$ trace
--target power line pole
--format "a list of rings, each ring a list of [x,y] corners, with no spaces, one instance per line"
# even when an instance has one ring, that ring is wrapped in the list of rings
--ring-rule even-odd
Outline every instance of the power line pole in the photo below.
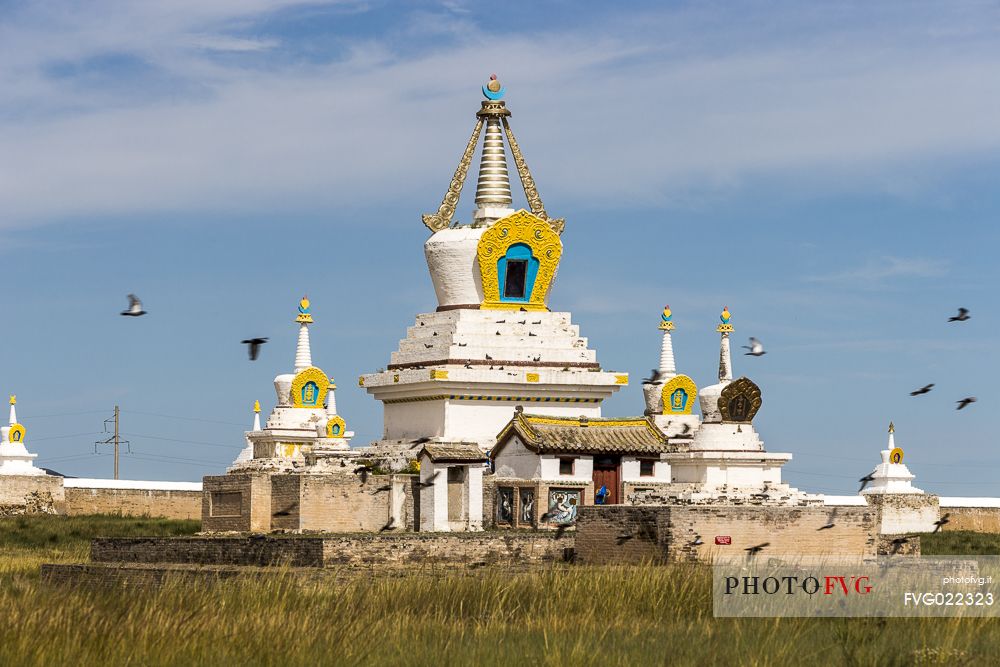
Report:
[[[102,445],[113,444],[114,448],[114,479],[119,480],[119,457],[121,444],[130,445],[129,441],[121,440],[119,427],[120,417],[120,410],[118,405],[114,405],[114,417],[104,420],[104,430],[107,432],[108,423],[113,421],[113,434],[108,438],[102,441],[97,441],[94,446]]]

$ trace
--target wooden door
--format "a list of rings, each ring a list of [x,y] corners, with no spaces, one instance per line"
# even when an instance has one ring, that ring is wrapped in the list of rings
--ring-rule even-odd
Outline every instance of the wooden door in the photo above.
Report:
[[[595,456],[594,461],[593,478],[595,498],[595,504],[616,504],[620,503],[620,457],[601,457]],[[603,486],[608,490],[603,503],[601,503],[598,495]]]

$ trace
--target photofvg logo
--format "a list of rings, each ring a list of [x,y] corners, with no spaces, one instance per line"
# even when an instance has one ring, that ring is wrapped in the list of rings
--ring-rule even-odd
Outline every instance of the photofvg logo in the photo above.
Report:
[[[718,617],[891,616],[977,616],[996,615],[1000,608],[1000,592],[993,590],[994,571],[1000,575],[1000,558],[924,558],[913,556],[887,556],[875,558],[761,557],[757,556],[718,562],[713,566],[714,615]]]
[[[824,575],[820,577],[810,575],[801,577],[789,575],[777,576],[726,576],[724,595],[792,595],[803,594],[811,596],[819,594],[826,595],[851,594],[866,595],[872,592],[871,578],[867,575]]]

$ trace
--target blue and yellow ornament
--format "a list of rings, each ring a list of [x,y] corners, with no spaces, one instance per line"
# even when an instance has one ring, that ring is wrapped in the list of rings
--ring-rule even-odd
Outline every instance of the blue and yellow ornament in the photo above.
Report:
[[[721,324],[717,326],[717,331],[723,333],[728,333],[734,331],[734,327],[730,324],[731,314],[727,307],[725,305],[720,315]]]
[[[506,88],[502,86],[498,80],[496,74],[491,74],[489,82],[482,87],[482,92],[487,99],[494,101],[501,99],[505,93]]]
[[[661,314],[661,321],[658,328],[664,331],[669,331],[674,329],[674,324],[672,321],[672,312],[669,305],[665,305]]]
[[[312,323],[313,321],[310,311],[310,302],[307,296],[303,296],[299,303],[298,310],[298,314],[296,321],[300,323]]]

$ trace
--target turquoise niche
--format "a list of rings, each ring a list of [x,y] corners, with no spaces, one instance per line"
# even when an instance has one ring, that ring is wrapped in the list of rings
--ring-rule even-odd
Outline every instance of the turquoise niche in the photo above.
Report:
[[[684,412],[686,408],[688,400],[688,392],[682,388],[678,388],[671,394],[670,406],[671,412]]]
[[[341,426],[338,424],[334,424],[331,428],[331,435],[335,436],[339,436],[341,432]]]
[[[303,405],[312,406],[316,406],[319,394],[318,386],[314,381],[309,381],[304,384],[301,390],[301,401]]]
[[[498,260],[498,273],[500,302],[529,302],[537,275],[539,267],[539,262],[532,254],[531,248],[527,245],[518,243],[509,247],[505,255]]]

